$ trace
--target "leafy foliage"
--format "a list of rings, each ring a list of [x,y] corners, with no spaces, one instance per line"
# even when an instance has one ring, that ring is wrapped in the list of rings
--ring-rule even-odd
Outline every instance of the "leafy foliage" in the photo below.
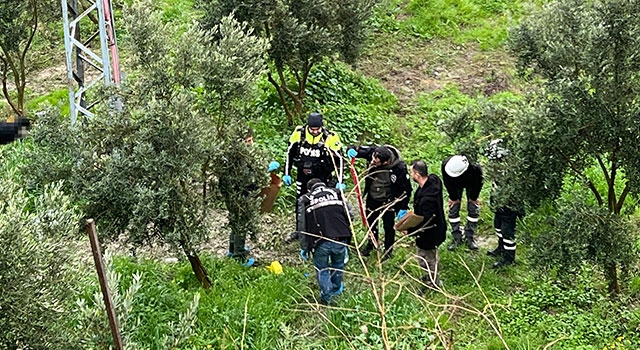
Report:
[[[80,277],[86,273],[74,262],[79,244],[73,238],[77,232],[79,219],[78,211],[67,195],[63,194],[59,183],[46,186],[41,195],[30,198],[18,184],[4,178],[0,182],[0,195],[2,199],[0,210],[0,243],[2,250],[0,257],[0,328],[0,348],[39,348],[43,349],[78,348],[77,335],[71,327],[73,296],[79,285]]]
[[[79,202],[84,203],[84,214],[95,218],[103,234],[114,240],[124,233],[134,248],[160,241],[189,253],[207,236],[208,230],[204,220],[211,203],[206,196],[212,170],[220,177],[234,177],[233,169],[213,169],[220,145],[236,137],[236,133],[226,134],[229,123],[236,123],[239,128],[246,122],[244,100],[252,91],[253,81],[265,66],[259,55],[265,48],[265,41],[246,35],[241,25],[231,18],[223,18],[220,25],[206,32],[193,25],[182,27],[163,23],[161,12],[156,10],[150,2],[136,2],[126,10],[128,41],[133,71],[126,84],[116,91],[104,91],[104,95],[122,97],[125,107],[120,111],[97,105],[97,116],[72,129],[62,124],[58,114],[43,118],[42,129],[34,131],[34,160],[42,162],[27,168],[28,176],[37,185],[58,178],[69,178]]]
[[[566,174],[583,182],[591,191],[598,205],[615,214],[619,214],[624,207],[627,196],[640,190],[638,179],[640,168],[637,144],[640,127],[638,120],[640,84],[638,56],[640,52],[640,21],[636,15],[639,2],[610,0],[598,1],[563,0],[548,4],[534,17],[529,18],[513,32],[512,47],[519,61],[521,72],[538,74],[544,79],[546,87],[532,102],[532,108],[523,113],[513,138],[519,140],[516,152],[521,159],[520,186],[524,195],[533,199],[534,204],[545,198],[558,198]],[[609,245],[598,245],[586,251],[576,247],[585,257],[598,259],[604,255],[619,256],[620,260],[609,258],[606,274],[612,291],[619,291],[615,261],[626,261],[625,251],[610,250]],[[597,166],[607,185],[598,189],[593,173],[588,170]],[[583,227],[574,227],[574,235],[588,237],[592,234]],[[593,208],[594,220],[582,219],[586,222],[597,222],[605,219]],[[633,242],[627,240],[620,243],[629,247]],[[568,232],[566,227],[557,229]]]
[[[20,116],[25,116],[24,106],[25,100],[26,76],[32,66],[31,57],[27,54],[31,48],[40,23],[49,21],[54,16],[58,16],[58,11],[54,10],[60,8],[55,4],[47,1],[37,0],[8,0],[0,3],[0,79],[3,95],[15,113]],[[12,82],[16,91],[15,95],[10,95],[8,81]]]
[[[268,39],[270,46],[265,52],[268,56],[271,70],[267,73],[269,81],[275,88],[287,114],[289,126],[293,125],[295,118],[302,117],[306,87],[311,69],[325,58],[334,58],[337,54],[346,62],[353,63],[359,55],[366,35],[365,21],[370,17],[374,0],[307,1],[297,1],[283,0],[272,2],[249,0],[240,1],[230,0],[216,1],[208,0],[199,2],[197,7],[204,12],[201,22],[204,28],[210,28],[218,24],[221,18],[232,13],[239,21],[248,23],[257,36]]]

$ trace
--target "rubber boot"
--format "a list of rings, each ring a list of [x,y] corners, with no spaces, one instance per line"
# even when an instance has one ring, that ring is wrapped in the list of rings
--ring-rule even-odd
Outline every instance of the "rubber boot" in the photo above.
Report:
[[[515,263],[515,250],[505,250],[503,253],[502,259],[499,261],[493,264],[493,268],[495,269],[499,269],[509,265],[511,265]]]
[[[498,245],[495,249],[488,251],[487,250],[487,255],[494,257],[497,257],[501,256],[504,252],[504,248],[503,239],[501,238],[500,237],[498,241]]]

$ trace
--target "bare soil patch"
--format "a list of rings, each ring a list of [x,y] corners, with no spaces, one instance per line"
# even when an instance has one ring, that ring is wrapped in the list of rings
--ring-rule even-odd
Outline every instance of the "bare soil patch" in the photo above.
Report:
[[[399,99],[401,116],[415,106],[415,99],[418,95],[440,89],[451,83],[459,85],[462,91],[470,95],[480,94],[489,95],[512,88],[510,81],[514,65],[513,60],[504,50],[482,51],[477,44],[455,44],[446,39],[429,40],[386,33],[376,33],[370,42],[370,46],[360,60],[358,69],[365,74],[379,79],[386,88],[394,93]]]

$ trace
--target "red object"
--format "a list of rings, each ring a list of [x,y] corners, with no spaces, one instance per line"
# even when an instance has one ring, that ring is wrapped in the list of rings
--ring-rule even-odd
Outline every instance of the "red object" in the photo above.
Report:
[[[351,159],[350,168],[352,179],[354,183],[361,217],[364,227],[367,228],[369,234],[374,246],[378,249],[378,243],[373,234],[369,228],[366,216],[365,209],[363,201],[358,177],[354,166],[355,162],[355,157]]]

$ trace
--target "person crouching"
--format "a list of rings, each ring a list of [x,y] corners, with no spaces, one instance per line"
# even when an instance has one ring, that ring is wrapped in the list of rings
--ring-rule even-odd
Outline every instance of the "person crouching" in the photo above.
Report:
[[[352,236],[347,203],[339,190],[328,187],[324,182],[313,179],[314,184],[308,197],[308,203],[305,209],[305,233],[302,238],[301,255],[304,260],[308,259],[309,255],[313,250],[313,260],[320,289],[320,302],[326,305],[333,304],[333,298],[342,293],[344,286],[342,279],[345,264],[344,262],[348,244]]]

